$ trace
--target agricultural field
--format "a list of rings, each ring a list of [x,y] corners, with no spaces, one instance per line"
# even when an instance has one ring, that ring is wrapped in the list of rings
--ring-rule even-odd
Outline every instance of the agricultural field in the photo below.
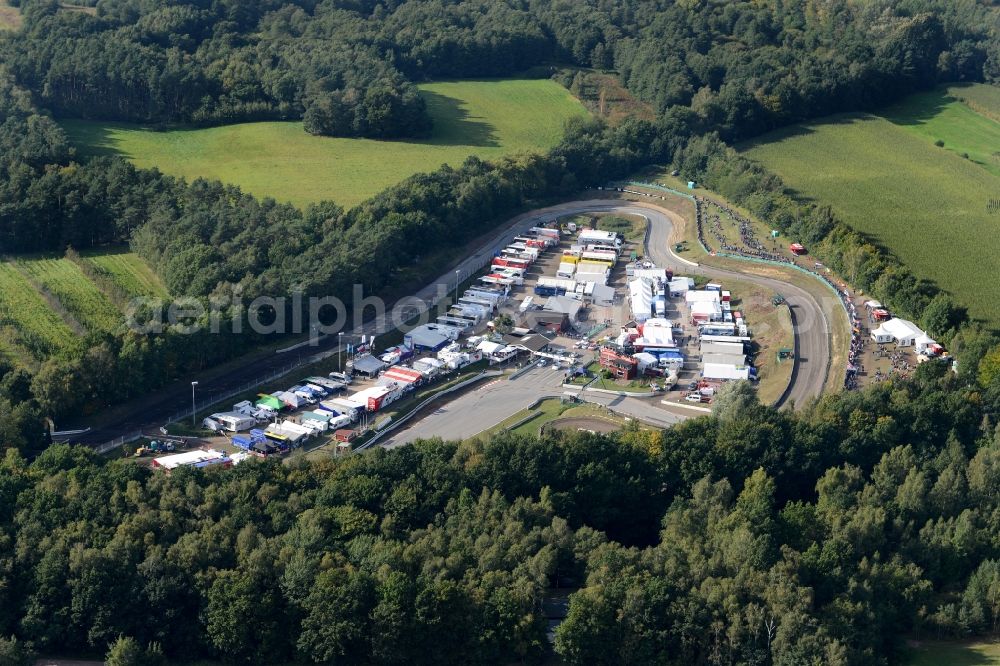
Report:
[[[942,642],[930,641],[911,647],[908,666],[1000,666],[1000,642]]]
[[[87,331],[107,333],[113,332],[123,323],[123,315],[96,285],[87,278],[78,266],[66,258],[45,257],[47,258],[23,258],[17,260],[18,268],[42,290],[51,294],[66,311],[70,317],[84,327]]]
[[[7,352],[24,360],[41,360],[60,353],[77,349],[80,340],[76,333],[37,291],[17,266],[9,262],[0,262],[0,337],[6,342]]]
[[[136,254],[126,251],[100,251],[84,253],[83,260],[94,267],[97,271],[106,275],[126,294],[135,297],[151,297],[168,298],[168,291],[160,279],[145,262]]]
[[[90,332],[113,333],[123,325],[124,316],[115,299],[115,295],[157,296],[166,297],[166,290],[147,264],[135,254],[119,251],[94,251],[79,259],[53,256],[28,256],[0,262],[0,354],[10,359],[31,364],[61,353],[75,353],[83,344],[85,335]]]
[[[919,131],[878,116],[849,114],[779,130],[740,148],[778,174],[798,197],[831,205],[835,213],[855,228],[873,237],[903,261],[920,278],[930,280],[956,297],[976,317],[997,325],[1000,320],[1000,282],[982,279],[1000,269],[1000,236],[995,232],[1000,219],[988,213],[988,203],[1000,193],[1000,177],[972,161],[938,147]]]
[[[119,154],[141,167],[155,167],[166,173],[191,178],[204,177],[238,185],[248,192],[301,206],[327,199],[349,208],[413,174],[434,170],[443,164],[460,165],[470,154],[489,159],[517,152],[546,150],[559,142],[568,118],[587,115],[586,108],[564,88],[550,80],[494,80],[428,83],[419,86],[434,120],[433,134],[427,139],[390,141],[312,136],[303,131],[301,122],[267,122],[238,124],[212,128],[159,131],[135,125],[66,120],[62,124],[83,155]]]

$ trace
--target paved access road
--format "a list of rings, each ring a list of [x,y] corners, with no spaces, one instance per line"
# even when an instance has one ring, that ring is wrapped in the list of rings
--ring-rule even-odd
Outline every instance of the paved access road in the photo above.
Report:
[[[419,439],[439,437],[445,440],[463,440],[483,432],[544,397],[560,397],[566,390],[561,385],[565,371],[548,366],[543,368],[536,367],[512,379],[501,377],[489,381],[439,407],[434,411],[383,440],[377,445],[391,448]],[[687,418],[662,409],[648,400],[587,392],[586,402],[604,405],[619,413],[655,425],[666,427]]]
[[[548,366],[543,368],[534,368],[511,380],[505,376],[486,381],[451,401],[444,403],[418,421],[412,421],[407,427],[383,439],[378,445],[391,448],[419,439],[438,437],[447,440],[461,440],[476,435],[497,424],[541,398],[548,396],[559,397],[563,391],[561,384],[564,371]]]

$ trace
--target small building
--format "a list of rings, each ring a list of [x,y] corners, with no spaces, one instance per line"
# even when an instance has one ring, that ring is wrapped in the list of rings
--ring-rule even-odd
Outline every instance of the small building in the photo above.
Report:
[[[546,352],[555,336],[550,333],[542,333],[536,332],[519,336],[512,334],[503,335],[503,341],[512,347],[533,353]]]
[[[615,290],[613,287],[601,284],[595,284],[592,292],[590,296],[594,304],[598,306],[609,306],[613,305],[615,296]]]
[[[683,296],[694,287],[694,280],[689,277],[676,277],[671,279],[667,288],[671,297],[678,297]]]
[[[483,358],[487,359],[491,365],[507,361],[516,356],[519,351],[517,347],[503,343],[484,340],[478,344],[477,350],[482,353]]]
[[[577,319],[579,312],[583,305],[582,301],[566,296],[550,296],[545,303],[542,310],[528,313],[528,317],[536,326],[540,325],[548,330],[556,332],[567,330]]]
[[[232,461],[226,453],[212,449],[183,452],[157,458],[152,461],[152,467],[164,470],[168,472],[181,467],[189,467],[202,468],[212,466],[220,466],[227,467],[231,466]]]
[[[460,329],[456,327],[444,326],[438,324],[425,324],[410,331],[404,335],[404,345],[416,351],[430,351],[435,352],[442,348],[459,337]]]
[[[621,379],[630,379],[635,377],[638,371],[639,362],[636,358],[612,347],[606,346],[600,349],[599,363],[600,367],[610,371],[614,377]]]
[[[793,243],[789,245],[789,250],[793,255],[799,256],[807,254],[807,250],[802,244],[798,243]]]

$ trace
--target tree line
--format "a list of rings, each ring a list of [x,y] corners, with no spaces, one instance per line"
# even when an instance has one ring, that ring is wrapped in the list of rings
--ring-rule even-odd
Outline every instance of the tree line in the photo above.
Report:
[[[322,134],[381,137],[420,136],[429,130],[430,118],[412,82],[438,78],[504,76],[553,63],[617,71],[626,87],[662,114],[684,108],[695,115],[701,127],[732,141],[817,115],[875,107],[940,80],[992,80],[1000,76],[996,37],[989,32],[989,8],[978,3],[920,0],[901,3],[703,1],[668,3],[652,0],[584,2],[460,0],[449,1],[221,0],[101,0],[94,15],[61,10],[57,0],[22,0],[25,29],[6,40],[1,54],[22,84],[37,92],[46,107],[61,115],[154,123],[177,122],[210,124],[267,119],[304,118],[307,131]]]
[[[0,464],[0,652],[12,649],[102,654],[106,648],[177,659],[218,658],[228,663],[541,663],[552,650],[568,663],[898,664],[906,637],[964,637],[994,630],[1000,617],[999,529],[1000,436],[996,428],[1000,381],[984,387],[931,362],[918,368],[915,378],[825,397],[802,412],[777,411],[757,403],[753,389],[735,382],[719,396],[714,413],[663,431],[628,429],[613,435],[551,432],[539,437],[507,435],[462,444],[430,441],[338,459],[292,462],[248,460],[231,470],[179,469],[167,475],[127,461],[102,461],[83,448],[55,445],[29,463],[11,448]],[[559,588],[571,592],[568,615],[549,647],[544,601]]]

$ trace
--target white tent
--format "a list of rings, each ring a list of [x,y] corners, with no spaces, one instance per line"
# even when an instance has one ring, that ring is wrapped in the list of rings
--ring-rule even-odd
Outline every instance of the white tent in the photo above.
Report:
[[[702,376],[707,379],[731,380],[750,379],[750,367],[746,365],[740,365],[709,363],[704,363]]]
[[[652,287],[648,282],[643,279],[635,279],[628,283],[633,315],[637,321],[643,321],[651,316],[651,309],[653,297]]]
[[[721,293],[717,291],[695,290],[688,290],[685,295],[685,299],[688,304],[691,304],[699,302],[713,302],[717,303],[721,301]]]
[[[691,304],[691,312],[692,316],[699,315],[704,315],[711,319],[721,317],[722,309],[720,302],[704,301],[696,301]]]
[[[632,275],[636,278],[642,278],[652,280],[666,281],[666,270],[662,268],[635,268]]]
[[[904,319],[894,318],[885,322],[878,328],[873,331],[871,335],[873,340],[880,343],[894,342],[899,346],[914,346],[918,339],[927,337],[925,333],[917,326],[914,323]]]
[[[938,344],[937,342],[924,333],[915,340],[915,347],[918,352],[925,352],[928,348]]]
[[[492,342],[494,341],[484,340],[477,345],[477,349],[487,355],[491,355],[503,349],[506,345],[502,343]]]
[[[657,357],[651,354],[643,352],[638,352],[632,356],[638,361],[638,369],[641,373],[648,367],[657,367],[658,361]]]
[[[642,328],[642,335],[634,341],[634,345],[641,348],[648,347],[674,347],[673,332],[671,321],[661,318],[651,318],[646,321]]]

